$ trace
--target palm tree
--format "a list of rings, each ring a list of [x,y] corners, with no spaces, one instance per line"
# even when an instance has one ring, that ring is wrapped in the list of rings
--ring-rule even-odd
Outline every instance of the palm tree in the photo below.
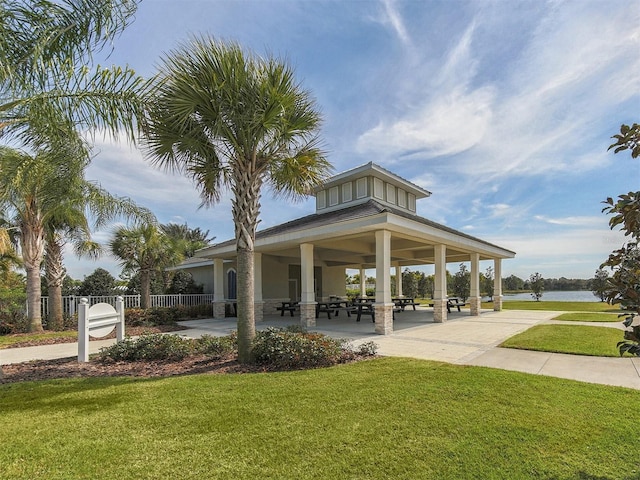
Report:
[[[152,275],[156,272],[168,267],[177,265],[184,257],[181,248],[176,248],[176,243],[171,241],[156,224],[143,224],[132,228],[124,227],[117,228],[112,239],[109,243],[111,253],[121,260],[121,264],[126,272],[139,272],[141,288],[141,308],[150,308],[150,289]]]
[[[129,198],[114,196],[99,186],[88,181],[83,176],[74,182],[69,181],[70,187],[61,203],[49,218],[46,227],[46,244],[45,267],[49,301],[49,322],[54,325],[60,325],[63,320],[62,287],[66,272],[64,267],[63,250],[67,240],[72,242],[75,252],[79,256],[86,256],[96,259],[102,254],[102,247],[91,239],[91,229],[88,218],[93,218],[93,228],[100,228],[118,217],[152,224],[156,222],[154,215],[148,210],[137,205]]]
[[[209,231],[202,231],[199,227],[191,228],[186,224],[181,224],[169,223],[161,225],[161,228],[168,237],[184,243],[184,253],[185,257],[189,258],[194,256],[196,250],[207,247],[216,237],[209,237]]]
[[[261,189],[266,183],[277,194],[292,198],[309,193],[311,188],[322,182],[329,173],[330,165],[319,148],[316,134],[321,118],[310,95],[296,83],[292,69],[283,62],[272,58],[263,59],[244,51],[239,45],[202,37],[166,55],[159,71],[153,110],[145,126],[146,144],[151,161],[158,166],[179,171],[194,180],[200,192],[203,206],[209,206],[218,202],[225,187],[233,191],[232,205],[237,255],[238,287],[238,327],[239,361],[250,362],[251,346],[255,334],[254,299],[254,242],[260,208]]]
[[[12,216],[11,221],[19,228],[21,252],[27,279],[27,311],[31,331],[42,331],[42,323],[40,310],[41,296],[40,270],[44,255],[46,226],[48,221],[60,206],[60,200],[68,190],[70,181],[77,177],[83,166],[75,154],[65,156],[49,150],[43,150],[32,156],[20,151],[6,147],[0,147],[0,210]]]
[[[39,0],[35,2],[7,1],[0,3],[0,129],[2,133],[20,136],[24,144],[35,144],[41,148],[43,138],[49,142],[53,139],[63,140],[68,133],[86,129],[103,129],[115,135],[123,128],[130,140],[134,140],[137,133],[135,121],[141,114],[144,107],[143,93],[146,83],[130,69],[118,67],[91,69],[92,55],[111,43],[133,19],[139,0],[79,0],[69,1]]]

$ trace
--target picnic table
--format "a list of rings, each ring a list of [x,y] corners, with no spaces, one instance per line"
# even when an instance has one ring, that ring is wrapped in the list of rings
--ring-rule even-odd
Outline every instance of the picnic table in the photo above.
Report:
[[[351,317],[351,313],[355,311],[354,307],[349,301],[345,300],[332,300],[325,302],[326,301],[317,302],[316,307],[316,318],[318,318],[320,313],[327,313],[328,318],[331,319],[331,313],[338,317],[340,311],[346,311],[348,316]]]
[[[294,316],[294,312],[299,308],[298,302],[294,301],[282,301],[280,307],[276,307],[277,310],[281,311],[281,316],[284,316],[284,311],[289,311],[289,312],[292,318]]]
[[[415,298],[411,297],[399,297],[397,298],[393,298],[392,300],[396,306],[397,307],[402,311],[404,311],[406,307],[411,306],[412,306],[414,311],[416,310],[416,306],[420,305],[420,303],[416,302],[415,303]]]
[[[465,306],[467,303],[460,300],[459,298],[455,297],[451,297],[447,299],[447,303],[446,305],[448,314],[449,313],[451,313],[451,308],[453,307],[457,308],[458,312],[462,311],[461,310],[461,307]],[[433,307],[434,303],[433,302],[428,304],[430,305],[428,306]]]

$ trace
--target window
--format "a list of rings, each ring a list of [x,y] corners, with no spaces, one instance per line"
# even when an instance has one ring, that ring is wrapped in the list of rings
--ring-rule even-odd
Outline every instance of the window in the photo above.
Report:
[[[384,199],[384,183],[381,179],[375,178],[374,179],[374,197],[375,197],[379,199]]]
[[[367,178],[361,178],[356,181],[356,195],[358,199],[363,198],[367,196]]]
[[[329,191],[329,206],[334,206],[338,204],[339,202],[339,187],[335,186],[336,187],[331,187]]]
[[[393,185],[389,184],[386,184],[387,202],[394,204],[396,203],[396,189]]]
[[[229,269],[227,273],[227,299],[237,299],[237,275],[235,269]]]
[[[406,193],[403,189],[398,189],[397,191],[397,195],[398,205],[401,207],[406,208],[407,206]]]
[[[416,198],[414,194],[409,193],[408,196],[408,204],[409,210],[414,211],[415,213],[416,207]]]
[[[348,182],[342,185],[342,195],[343,203],[352,201],[352,182]]]
[[[319,192],[316,195],[316,206],[317,210],[320,210],[326,208],[326,193],[324,190]]]

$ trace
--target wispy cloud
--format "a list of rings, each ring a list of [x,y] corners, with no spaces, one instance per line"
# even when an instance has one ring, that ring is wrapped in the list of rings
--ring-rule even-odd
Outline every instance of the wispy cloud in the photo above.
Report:
[[[403,44],[409,47],[413,47],[410,37],[405,26],[402,18],[398,11],[395,0],[382,0],[382,4],[386,15],[384,23],[391,25],[392,29]]]
[[[461,173],[482,170],[488,182],[510,175],[536,175],[580,169],[594,169],[601,163],[592,155],[582,152],[576,139],[589,135],[594,119],[604,117],[611,106],[640,94],[640,84],[637,73],[640,69],[640,19],[637,8],[630,7],[602,16],[602,4],[596,3],[564,3],[547,10],[519,57],[503,65],[499,83],[491,80],[478,83],[476,78],[480,67],[480,50],[473,44],[478,27],[484,20],[480,13],[472,20],[446,55],[444,62],[428,86],[422,80],[406,84],[407,96],[412,95],[416,104],[397,118],[385,118],[358,138],[357,145],[360,152],[381,154],[389,164],[404,158],[427,160],[442,156],[450,157],[465,152],[451,159],[450,167]]]

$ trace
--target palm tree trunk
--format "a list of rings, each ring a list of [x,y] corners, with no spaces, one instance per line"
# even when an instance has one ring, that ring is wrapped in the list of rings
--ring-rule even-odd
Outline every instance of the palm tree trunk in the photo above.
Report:
[[[255,335],[254,290],[254,249],[255,233],[260,206],[260,192],[261,182],[260,178],[251,172],[235,169],[234,197],[232,210],[235,225],[237,260],[237,292],[238,362],[243,363],[250,363],[252,346]]]
[[[44,231],[41,225],[35,224],[34,226],[26,222],[21,225],[21,243],[23,259],[26,273],[27,313],[29,324],[29,331],[34,332],[43,331],[41,312],[41,287],[40,270],[44,254]]]
[[[65,274],[62,251],[62,244],[54,238],[50,238],[46,246],[45,268],[48,292],[49,309],[48,316],[48,328],[52,330],[58,330],[62,329],[64,324],[62,298],[62,287]]]
[[[238,341],[238,361],[245,364],[251,362],[251,353],[253,340],[255,336],[254,293],[254,251],[247,249],[238,249],[237,254],[237,319]]]
[[[141,269],[140,272],[140,276],[141,304],[141,308],[145,309],[149,308],[151,303],[150,294],[150,286],[151,278],[149,270]]]

